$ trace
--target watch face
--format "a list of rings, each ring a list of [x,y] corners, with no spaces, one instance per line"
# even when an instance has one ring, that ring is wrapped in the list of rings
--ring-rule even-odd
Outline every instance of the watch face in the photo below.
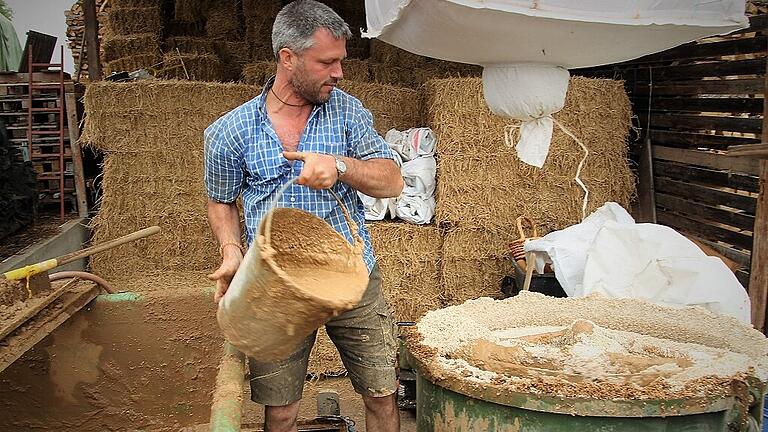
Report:
[[[341,159],[337,158],[336,161],[336,168],[338,172],[340,175],[345,173],[346,171],[346,165]]]

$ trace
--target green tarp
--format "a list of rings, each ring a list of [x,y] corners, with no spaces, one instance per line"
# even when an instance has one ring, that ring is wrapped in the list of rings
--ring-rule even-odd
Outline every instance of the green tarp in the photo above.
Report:
[[[20,64],[22,54],[22,50],[13,25],[9,19],[2,15],[0,15],[0,71],[17,71]]]

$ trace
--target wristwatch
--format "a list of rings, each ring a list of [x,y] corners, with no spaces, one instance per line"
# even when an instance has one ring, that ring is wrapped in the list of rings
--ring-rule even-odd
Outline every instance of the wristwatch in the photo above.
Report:
[[[345,163],[341,158],[340,156],[334,155],[335,160],[335,164],[338,176],[341,176],[346,173],[347,169],[347,167]]]

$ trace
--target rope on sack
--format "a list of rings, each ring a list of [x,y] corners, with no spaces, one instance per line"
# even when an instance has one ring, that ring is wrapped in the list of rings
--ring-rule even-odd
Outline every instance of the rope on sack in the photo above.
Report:
[[[515,138],[514,134],[515,130],[519,129],[521,125],[505,125],[504,130],[504,137],[505,145],[509,148],[515,148]]]
[[[584,152],[584,155],[579,164],[575,175],[574,180],[584,192],[584,197],[582,203],[582,220],[586,218],[586,214],[589,195],[589,191],[586,186],[580,178],[583,167],[589,155],[588,148],[568,129],[551,115],[547,115],[560,129],[577,143],[578,143]],[[520,128],[520,125],[506,125],[504,128],[504,139],[505,145],[509,148],[515,148],[515,131]]]
[[[582,204],[582,220],[586,218],[586,213],[589,195],[589,191],[583,182],[580,177],[583,167],[589,155],[588,148],[568,129],[553,117],[552,120],[561,130],[579,144],[584,151],[584,155],[577,168],[574,180],[582,189],[584,192],[584,196]]]

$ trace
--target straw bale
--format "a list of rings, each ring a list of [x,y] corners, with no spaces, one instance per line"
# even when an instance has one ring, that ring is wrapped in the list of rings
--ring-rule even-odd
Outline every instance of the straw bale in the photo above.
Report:
[[[157,8],[161,7],[162,0],[109,0],[109,6],[110,10],[116,9],[137,8],[151,8],[153,7]]]
[[[162,15],[160,7],[143,7],[139,8],[110,8],[107,19],[107,34],[118,35],[126,35],[148,33],[154,33],[159,34],[162,30]]]
[[[173,54],[177,48],[181,54],[215,54],[214,44],[210,39],[201,37],[175,36],[165,40],[166,51]]]
[[[461,304],[467,300],[482,297],[502,298],[501,287],[501,282],[504,276],[513,274],[512,260],[502,258],[470,259],[462,259],[444,258],[442,264],[441,280],[442,286],[442,295],[446,306]]]
[[[269,78],[275,74],[277,65],[274,61],[262,61],[260,62],[250,63],[243,68],[242,75],[242,81],[247,84],[263,85]]]
[[[282,6],[282,0],[243,0],[242,5],[243,13],[247,20],[252,20],[255,22],[262,21],[271,28],[272,22]]]
[[[446,62],[434,62],[411,68],[379,63],[372,63],[370,66],[372,81],[410,88],[418,88],[430,80],[453,77],[476,77],[482,75],[482,69],[478,66],[468,65]]]
[[[184,22],[195,22],[201,19],[209,0],[174,0],[174,15],[175,19]]]
[[[309,360],[308,373],[318,375],[338,375],[345,372],[345,368],[341,360],[340,354],[335,346],[328,336],[324,326],[318,329],[316,340],[310,354]]]
[[[132,83],[93,83],[87,87],[85,99],[87,118],[82,140],[106,152],[103,169],[103,192],[100,202],[100,210],[93,222],[94,241],[107,240],[150,225],[159,225],[164,231],[153,237],[116,248],[93,257],[91,265],[94,270],[107,277],[143,272],[164,271],[209,271],[218,264],[216,243],[208,225],[205,210],[206,198],[203,183],[203,130],[218,117],[258,94],[258,88],[242,85],[173,81],[147,81]]]
[[[370,61],[378,63],[396,66],[408,69],[414,69],[422,67],[429,63],[430,59],[427,57],[412,53],[377,39],[370,40]]]
[[[443,258],[457,260],[471,260],[507,258],[509,254],[509,244],[519,236],[513,223],[508,226],[500,226],[493,229],[463,228],[451,227],[444,230],[442,253]]]
[[[505,126],[520,123],[493,115],[487,107],[482,95],[481,79],[447,79],[431,81],[426,85],[428,122],[438,137],[438,178],[436,220],[442,224],[450,224],[466,228],[492,228],[511,225],[518,216],[525,214],[531,217],[542,227],[541,234],[580,222],[583,193],[573,179],[583,154],[578,144],[556,127],[554,131],[549,155],[543,168],[539,169],[520,162],[515,152],[505,146],[503,137]],[[607,201],[615,201],[627,208],[634,193],[634,179],[628,165],[626,140],[630,126],[630,105],[621,82],[572,77],[564,109],[554,117],[582,140],[591,153],[580,176],[590,191],[588,214]]]
[[[277,66],[276,61],[263,61],[255,62],[245,65],[242,72],[242,81],[248,84],[263,84],[272,76],[276,73]],[[344,77],[344,82],[351,81],[365,83],[370,81],[370,76],[368,70],[368,64],[365,60],[349,59],[343,62],[342,66]]]
[[[218,56],[210,54],[180,54],[173,52],[168,52],[163,58],[163,68],[162,77],[173,79],[187,79],[201,81],[227,81],[225,66]]]
[[[358,59],[347,59],[342,62],[342,68],[344,80],[347,80],[366,83],[371,81],[370,76],[369,66],[367,61]]]
[[[237,11],[233,3],[210,8],[207,13],[205,26],[206,34],[209,38],[227,40],[237,40],[242,39],[243,33]]]
[[[259,88],[247,85],[161,80],[130,83],[115,83],[105,82],[93,83],[88,86],[84,100],[87,113],[82,141],[106,152],[122,151],[127,152],[167,151],[185,155],[195,150],[201,152],[203,148],[203,130],[220,116],[259,94]]]
[[[104,37],[102,48],[104,61],[108,62],[127,57],[134,56],[138,54],[153,54],[157,57],[160,53],[159,38],[156,33],[147,33],[143,34],[136,34],[125,36],[108,35]]]
[[[352,38],[347,40],[346,47],[347,54],[348,58],[355,59],[368,59],[370,54],[370,39],[365,38],[361,38],[359,35],[355,34]]]
[[[376,83],[360,83],[345,80],[340,83],[339,87],[346,92],[359,99],[367,109],[371,111],[373,115],[375,129],[383,135],[392,128],[400,130],[423,126],[423,98],[421,92],[415,90],[402,88]]]
[[[104,65],[104,72],[106,76],[112,73],[125,71],[129,72],[154,66],[160,62],[160,58],[159,53],[143,54],[133,55],[106,62]]]
[[[206,199],[202,179],[202,156],[190,157],[175,153],[146,152],[142,153],[108,153],[105,158],[100,209],[92,224],[95,242],[105,241],[148,226],[155,225],[161,226],[162,232],[150,238],[106,251],[92,258],[90,266],[100,274],[106,276],[129,274],[139,269],[150,271],[170,270],[175,271],[191,270],[196,271],[212,270],[218,264],[217,245],[208,225],[205,209]],[[170,163],[174,156],[194,163]]]
[[[442,305],[439,280],[439,270],[440,252],[442,241],[440,233],[436,226],[393,222],[377,222],[367,224],[379,268],[382,274],[384,295],[394,311],[396,320],[401,321],[416,321],[428,311],[437,309]]]
[[[220,56],[225,63],[230,63],[238,67],[238,76],[244,67],[250,60],[250,55],[247,44],[241,41],[224,41],[216,45],[221,45],[220,50]]]

